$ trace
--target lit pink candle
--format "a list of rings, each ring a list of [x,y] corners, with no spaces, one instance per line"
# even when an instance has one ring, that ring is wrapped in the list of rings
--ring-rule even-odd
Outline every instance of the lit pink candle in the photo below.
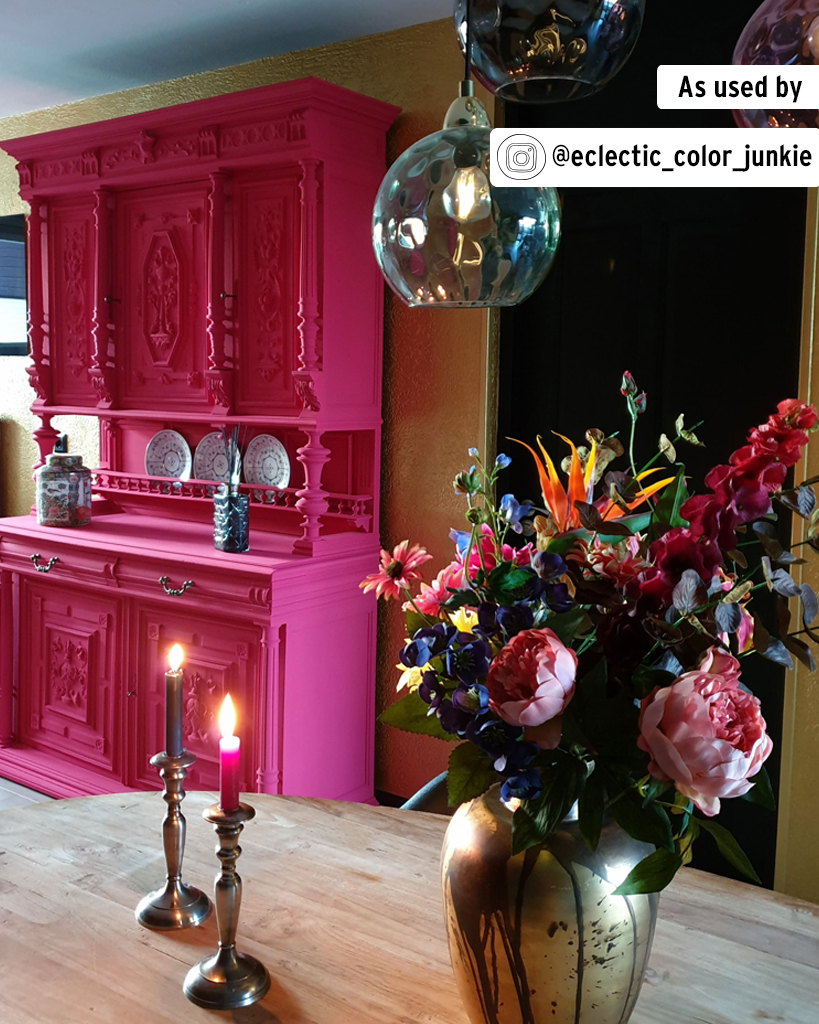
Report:
[[[226,811],[236,810],[239,806],[239,773],[240,739],[233,734],[235,726],[235,711],[229,693],[224,699],[219,715],[219,723],[222,736],[219,742],[220,760],[220,807]]]

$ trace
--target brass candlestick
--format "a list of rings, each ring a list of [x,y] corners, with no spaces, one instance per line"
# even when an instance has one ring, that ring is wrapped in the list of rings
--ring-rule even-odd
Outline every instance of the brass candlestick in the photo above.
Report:
[[[145,896],[135,910],[136,920],[145,927],[152,929],[180,929],[200,925],[211,913],[211,903],[207,896],[197,888],[186,885],[180,880],[185,843],[186,823],[180,807],[185,795],[183,785],[188,769],[196,760],[195,755],[184,750],[178,756],[164,753],[155,754],[149,763],[158,769],[164,784],[163,797],[168,807],[163,823],[163,842],[167,871],[165,886]]]
[[[263,964],[251,956],[236,952],[235,941],[241,902],[242,886],[241,879],[236,870],[236,862],[241,852],[238,842],[244,823],[255,816],[255,809],[241,802],[236,810],[225,811],[216,803],[203,813],[203,817],[214,825],[219,841],[216,850],[221,866],[220,873],[216,876],[214,895],[219,940],[217,953],[202,960],[188,971],[183,988],[185,995],[198,1006],[213,1010],[226,1010],[248,1005],[262,998],[270,988],[270,976]]]

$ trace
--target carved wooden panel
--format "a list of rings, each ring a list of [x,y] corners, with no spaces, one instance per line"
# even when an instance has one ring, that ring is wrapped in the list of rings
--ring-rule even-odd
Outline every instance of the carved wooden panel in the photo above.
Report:
[[[205,182],[129,191],[118,196],[117,230],[114,248],[117,334],[121,353],[118,363],[121,399],[124,407],[165,408],[170,404],[186,407],[207,408],[204,372],[207,364],[205,327],[207,250],[206,245],[207,188]]]
[[[113,754],[117,749],[118,660],[114,651],[119,606],[116,601],[51,583],[33,582],[23,579],[21,583],[22,638],[20,647],[21,677],[27,681],[20,693],[20,735],[23,742],[37,748],[70,756],[89,766],[109,771],[117,770]]]
[[[54,397],[56,404],[96,405],[96,395],[88,377],[92,348],[92,329],[94,298],[94,266],[95,246],[93,202],[90,198],[56,201],[49,205],[47,225],[48,249],[48,335]]]
[[[296,170],[273,172],[262,178],[249,175],[235,178],[234,205],[235,214],[234,255],[238,289],[237,301],[236,358],[239,382],[237,408],[240,413],[288,413],[299,408],[291,375],[296,366],[299,343],[296,318],[298,306],[298,178]]]
[[[186,748],[196,754],[197,762],[188,773],[187,784],[190,789],[217,788],[219,783],[217,710],[228,691],[237,709],[237,732],[242,738],[242,790],[254,789],[258,757],[253,735],[257,728],[253,715],[258,701],[258,654],[261,635],[260,630],[221,618],[208,619],[200,614],[170,611],[166,606],[139,605],[136,622],[135,686],[137,696],[132,712],[136,714],[135,734],[136,743],[132,769],[134,776],[126,781],[133,786],[158,788],[159,781],[155,770],[149,766],[149,757],[164,748],[165,726],[164,676],[169,648],[179,642],[185,651],[183,702],[184,713],[183,740]]]

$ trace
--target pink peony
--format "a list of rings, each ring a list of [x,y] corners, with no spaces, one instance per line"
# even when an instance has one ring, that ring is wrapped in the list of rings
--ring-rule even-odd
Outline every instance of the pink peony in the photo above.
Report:
[[[551,630],[544,628],[523,631],[515,636],[497,655],[490,666],[486,681],[491,709],[507,723],[530,728],[553,722],[552,729],[538,732],[536,739],[543,746],[556,746],[560,739],[559,717],[573,696],[578,658],[572,649],[567,648]]]
[[[441,604],[451,597],[450,589],[458,589],[464,587],[463,566],[459,562],[454,561],[441,570],[431,585],[421,582],[420,591],[415,600],[416,607],[422,614],[437,617],[439,613]]]
[[[642,701],[638,745],[650,755],[649,771],[655,778],[674,782],[676,789],[709,817],[720,812],[720,799],[741,796],[751,788],[750,778],[758,772],[771,752],[773,745],[760,712],[760,700],[739,688],[739,663],[728,652],[712,647],[705,653],[696,670],[680,676],[668,687],[657,690]]]

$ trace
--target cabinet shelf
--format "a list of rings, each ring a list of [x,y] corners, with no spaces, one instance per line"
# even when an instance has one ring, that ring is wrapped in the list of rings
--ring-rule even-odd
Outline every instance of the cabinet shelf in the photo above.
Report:
[[[94,491],[116,501],[130,495],[142,495],[178,502],[211,503],[220,486],[218,482],[194,479],[182,480],[176,478],[152,477],[97,468],[92,470]],[[323,495],[328,508],[319,517],[348,524],[350,529],[369,532],[372,520],[372,495],[353,495],[328,492]],[[243,483],[238,486],[240,492],[249,496],[251,506],[264,511],[288,512],[303,516],[303,512],[298,506],[299,488],[280,488]]]

